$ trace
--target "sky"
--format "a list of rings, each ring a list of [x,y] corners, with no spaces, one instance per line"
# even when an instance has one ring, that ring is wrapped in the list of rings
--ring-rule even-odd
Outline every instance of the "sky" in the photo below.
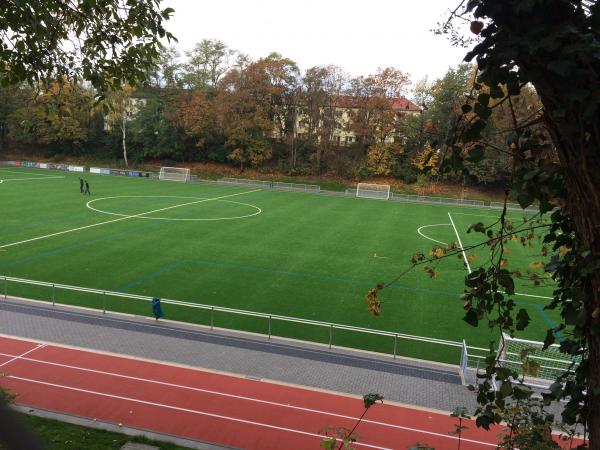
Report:
[[[306,0],[300,1],[278,0],[163,0],[161,7],[173,7],[176,13],[166,26],[180,41],[175,45],[182,53],[203,39],[217,39],[255,59],[265,56],[274,51],[294,60],[302,70],[318,65],[336,64],[353,76],[374,74],[378,67],[392,66],[410,75],[413,83],[427,76],[430,81],[443,76],[447,69],[460,63],[467,49],[453,47],[444,36],[437,36],[431,31],[437,23],[447,18],[449,9],[457,5],[459,0]]]

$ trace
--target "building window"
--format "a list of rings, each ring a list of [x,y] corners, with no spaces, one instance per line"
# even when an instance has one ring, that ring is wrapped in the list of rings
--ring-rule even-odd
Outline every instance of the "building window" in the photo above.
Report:
[[[355,139],[351,136],[346,136],[346,140],[345,138],[346,144],[349,144],[353,142],[354,140]]]

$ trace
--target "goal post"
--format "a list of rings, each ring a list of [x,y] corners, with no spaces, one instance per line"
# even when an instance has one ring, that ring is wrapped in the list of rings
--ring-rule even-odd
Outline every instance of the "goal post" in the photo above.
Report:
[[[390,196],[390,185],[375,184],[365,183],[358,183],[356,190],[356,197],[362,198],[366,198],[388,200]]]
[[[558,376],[567,373],[572,373],[582,360],[580,356],[571,358],[560,350],[560,346],[554,343],[544,350],[544,343],[511,337],[511,336],[503,332],[504,344],[499,346],[497,359],[500,365],[518,373],[523,379],[525,384],[538,388],[547,389]]]
[[[186,182],[190,181],[190,169],[188,168],[163,167],[162,167],[161,167],[159,175],[159,180],[175,181]]]

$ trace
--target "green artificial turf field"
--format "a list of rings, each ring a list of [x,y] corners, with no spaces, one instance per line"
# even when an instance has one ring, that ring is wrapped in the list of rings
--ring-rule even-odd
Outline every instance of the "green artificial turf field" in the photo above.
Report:
[[[377,283],[389,281],[409,265],[411,255],[420,249],[426,253],[434,246],[457,241],[451,218],[464,245],[474,244],[484,235],[464,233],[471,222],[492,223],[499,211],[482,209],[426,205],[236,187],[214,184],[196,184],[3,166],[0,170],[1,219],[0,224],[0,276],[16,277],[214,305],[458,341],[464,338],[469,345],[486,347],[490,336],[486,327],[473,328],[464,323],[461,295],[467,270],[462,258],[441,259],[436,268],[438,275],[432,279],[419,268],[408,273],[395,284],[381,293],[382,315],[377,318],[368,315],[365,293]],[[553,290],[551,286],[534,287],[530,281],[517,282],[517,301],[528,309],[533,323],[521,337],[540,340],[555,316],[540,307]],[[397,354],[458,364],[459,348],[400,340]],[[392,352],[393,338],[335,330],[334,344]],[[272,330],[275,335],[329,342],[329,329],[274,320]],[[215,325],[266,333],[266,319],[214,313]],[[509,242],[509,268],[527,270],[531,261],[539,259],[539,250]],[[210,312],[164,304],[166,318],[208,324]],[[109,310],[151,315],[149,302],[111,297],[107,301]],[[60,302],[100,308],[102,300],[99,295],[62,291],[56,293]],[[8,294],[50,300],[50,288],[8,282]],[[79,194],[79,175],[89,180],[92,196]],[[486,249],[478,249],[470,265],[474,268],[486,259]],[[522,219],[523,213],[510,213],[515,222]]]

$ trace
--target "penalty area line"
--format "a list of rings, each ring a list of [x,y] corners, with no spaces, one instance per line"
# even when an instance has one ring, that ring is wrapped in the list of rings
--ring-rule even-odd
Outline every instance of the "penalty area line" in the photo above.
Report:
[[[460,249],[463,255],[464,260],[466,264],[467,269],[470,275],[472,272],[468,259],[465,253],[464,248],[462,243],[458,232],[451,215],[449,211],[448,215],[450,219],[452,227],[453,227],[457,238]],[[552,299],[553,297],[529,294],[519,293],[516,292],[512,295],[527,297],[545,299]]]
[[[141,213],[129,216],[122,217],[84,226],[36,237],[20,241],[2,245],[0,245],[0,250],[5,248],[27,243],[69,233],[103,225],[123,221],[129,219],[140,217],[146,215],[181,207],[211,201],[247,194],[259,191],[262,189],[255,189],[253,190],[206,199],[199,200],[171,206]]]
[[[470,275],[472,273],[472,269],[471,268],[462,243],[458,232],[454,222],[450,213],[449,211],[448,214],[452,226],[455,232],[463,257],[465,263],[468,271]]]

